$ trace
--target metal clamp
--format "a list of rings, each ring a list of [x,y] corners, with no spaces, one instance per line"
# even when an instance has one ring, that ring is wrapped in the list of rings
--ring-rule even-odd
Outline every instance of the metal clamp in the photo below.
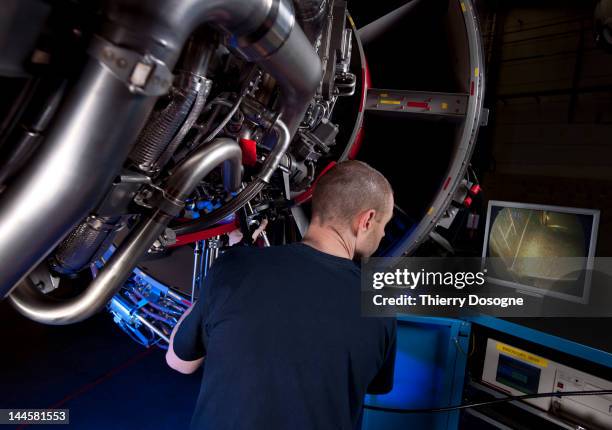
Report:
[[[170,88],[174,78],[173,74],[163,62],[150,54],[142,54],[132,50],[118,46],[98,36],[94,36],[92,43],[88,50],[88,54],[95,58],[110,70],[119,80],[123,81],[131,92],[148,96],[159,96],[167,93]]]
[[[175,198],[167,193],[162,189],[154,186],[154,191],[148,202],[152,206],[158,209],[171,217],[175,217],[179,215],[184,208],[184,202],[180,200]]]

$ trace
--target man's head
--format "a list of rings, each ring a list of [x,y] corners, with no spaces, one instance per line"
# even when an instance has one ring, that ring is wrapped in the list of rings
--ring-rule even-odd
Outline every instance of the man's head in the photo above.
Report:
[[[344,240],[349,241],[349,246],[354,249],[355,256],[359,258],[369,257],[375,252],[384,236],[384,228],[392,217],[394,204],[392,188],[388,181],[382,174],[365,163],[354,160],[339,163],[323,175],[317,182],[312,199],[312,218],[311,223],[318,227],[330,228],[341,234]]]

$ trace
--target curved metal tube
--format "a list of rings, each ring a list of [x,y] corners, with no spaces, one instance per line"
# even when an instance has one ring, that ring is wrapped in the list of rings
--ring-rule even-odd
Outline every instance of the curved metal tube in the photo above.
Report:
[[[242,177],[242,152],[240,146],[235,140],[228,138],[218,138],[209,144],[197,150],[177,167],[169,180],[165,189],[166,194],[177,200],[183,200],[187,198],[203,178],[215,167],[222,163],[224,164],[224,183],[228,191],[235,191],[240,188]]]
[[[289,0],[114,0],[107,15],[108,21],[103,29],[103,36],[120,45],[141,46],[146,40],[146,49],[163,61],[174,63],[187,38],[198,25],[210,23],[232,35],[231,45],[249,60],[255,62],[273,77],[281,87],[283,100],[283,113],[281,117],[292,135],[296,132],[306,110],[320,83],[322,72],[321,62],[311,43],[295,20],[293,6]],[[149,35],[149,39],[144,39],[143,35]]]
[[[296,25],[287,40],[276,53],[260,61],[259,65],[275,78],[282,91],[282,113],[280,118],[286,125],[292,138],[295,134],[314,95],[320,83],[322,74],[322,67],[319,59],[309,42],[297,25]]]
[[[63,325],[81,321],[91,316],[104,307],[130,275],[138,261],[151,245],[165,230],[168,223],[173,217],[158,208],[152,215],[140,222],[119,247],[86,290],[76,297],[62,301],[41,294],[25,281],[8,296],[11,303],[22,315],[39,322],[54,325]],[[171,176],[165,191],[167,198],[182,202],[193,190],[197,184],[221,163],[225,163],[225,172],[228,176],[228,181],[236,190],[240,185],[242,177],[241,166],[241,150],[238,143],[230,139],[218,139],[199,150],[177,167],[175,174]]]
[[[33,159],[11,187],[0,196],[0,265],[0,298],[5,296],[18,283],[95,207],[124,161],[153,107],[157,97],[132,93],[129,86],[118,78],[97,59],[92,57],[61,107],[51,127],[50,133]],[[279,82],[285,102],[282,117],[293,136],[320,81],[321,64],[311,44],[295,21],[290,3],[282,0],[114,0],[106,12],[107,19],[100,33],[104,39],[134,52],[152,55],[172,70],[189,35],[202,23],[211,23],[232,35],[232,44],[250,60],[256,62]]]
[[[279,165],[291,142],[291,135],[288,128],[282,120],[277,120],[273,126],[273,129],[277,135],[277,142],[273,149],[268,156],[265,161],[259,176],[264,181],[268,183],[272,175]]]
[[[33,158],[12,184],[0,197],[0,297],[3,297],[67,235],[77,223],[83,219],[102,196],[127,156],[130,147],[128,143],[135,140],[155,101],[153,97],[136,96],[106,68],[96,60],[90,59],[80,79],[72,89],[51,126],[49,134]]]
[[[224,205],[210,213],[203,216],[196,220],[185,223],[173,228],[176,235],[184,235],[198,232],[213,225],[240,209],[253,198],[266,186],[288,148],[291,141],[291,136],[287,127],[279,118],[272,127],[278,138],[276,144],[264,163],[261,171],[256,178],[250,183],[233,199],[225,203]]]

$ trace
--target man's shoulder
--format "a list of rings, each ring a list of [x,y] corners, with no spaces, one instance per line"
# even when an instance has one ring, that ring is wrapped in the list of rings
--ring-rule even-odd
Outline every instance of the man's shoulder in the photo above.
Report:
[[[231,262],[254,256],[258,248],[250,246],[242,245],[237,245],[229,248],[223,251],[218,258],[218,262],[219,261]]]
[[[266,247],[260,247],[244,245],[239,245],[228,248],[221,254],[224,258],[229,261],[242,258],[260,257],[276,253],[281,252],[287,249],[288,245],[277,245]]]
[[[314,266],[331,268],[336,275],[346,278],[348,276],[353,281],[359,282],[361,271],[359,265],[349,260],[306,249],[306,245],[301,245],[298,241],[287,244],[266,247],[236,246],[232,247],[223,252],[215,263],[220,268],[229,268],[233,271],[242,271],[254,266],[260,267],[265,266],[273,266],[279,270],[308,270]]]
[[[292,254],[286,251],[290,248],[285,245],[265,247],[244,246],[234,246],[222,252],[215,263],[220,267],[231,267],[236,268],[241,267],[245,268],[252,264],[265,264],[266,261],[271,261],[287,257]]]

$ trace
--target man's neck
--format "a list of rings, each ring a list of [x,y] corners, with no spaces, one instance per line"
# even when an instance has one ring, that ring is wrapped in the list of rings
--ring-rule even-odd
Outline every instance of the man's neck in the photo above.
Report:
[[[353,259],[354,253],[354,244],[349,243],[340,231],[336,228],[332,226],[323,226],[311,223],[307,231],[302,240],[302,242],[322,252],[336,256],[349,259]]]

